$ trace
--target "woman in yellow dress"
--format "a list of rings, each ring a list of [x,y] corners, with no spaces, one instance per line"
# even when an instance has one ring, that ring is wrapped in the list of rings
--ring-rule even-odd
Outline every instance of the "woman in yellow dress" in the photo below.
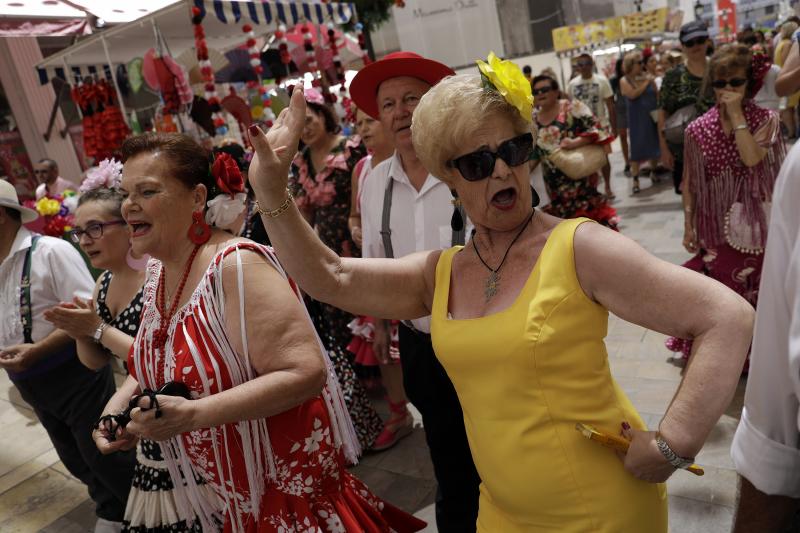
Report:
[[[270,131],[250,130],[256,152],[249,175],[270,237],[286,270],[311,296],[357,314],[403,319],[432,315],[432,335],[436,353],[454,383],[462,405],[470,446],[482,481],[477,531],[482,532],[667,532],[667,502],[663,481],[694,457],[732,398],[751,338],[753,310],[740,296],[706,277],[654,258],[631,240],[586,219],[562,220],[532,208],[538,201],[529,184],[527,161],[532,149],[530,88],[515,65],[490,56],[490,63],[480,65],[484,76],[462,75],[444,79],[418,100],[378,89],[379,109],[394,114],[398,126],[413,111],[412,135],[417,154],[429,172],[446,182],[459,198],[476,231],[466,246],[442,251],[422,252],[398,259],[342,259],[320,242],[286,193],[286,176],[304,118],[302,98],[295,97]],[[682,383],[656,432],[649,430],[611,376],[604,341],[609,313],[662,333],[694,338],[693,355]],[[623,457],[586,439],[574,429],[578,421],[629,439],[631,447]]]

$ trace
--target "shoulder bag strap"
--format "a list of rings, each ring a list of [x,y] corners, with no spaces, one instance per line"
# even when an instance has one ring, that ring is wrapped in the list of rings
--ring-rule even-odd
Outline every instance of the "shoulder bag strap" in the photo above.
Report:
[[[40,237],[39,235],[33,235],[31,241],[31,245],[26,252],[24,260],[20,288],[20,306],[21,320],[23,327],[24,342],[28,344],[33,343],[32,336],[32,327],[31,288],[31,281],[30,277],[32,254],[37,244]]]

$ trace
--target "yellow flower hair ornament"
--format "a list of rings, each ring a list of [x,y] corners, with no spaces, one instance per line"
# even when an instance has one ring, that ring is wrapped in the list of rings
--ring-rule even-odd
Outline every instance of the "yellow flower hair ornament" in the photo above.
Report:
[[[519,66],[509,60],[501,60],[493,52],[489,52],[488,63],[481,60],[476,61],[486,90],[497,90],[509,104],[515,107],[526,121],[531,122],[534,100],[530,84],[523,74]]]

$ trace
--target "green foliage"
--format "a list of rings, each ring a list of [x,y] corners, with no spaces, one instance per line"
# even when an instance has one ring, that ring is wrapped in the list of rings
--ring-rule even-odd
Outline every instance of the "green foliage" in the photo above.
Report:
[[[374,31],[384,22],[389,19],[391,13],[391,9],[395,2],[394,0],[350,0],[355,4],[358,14],[359,21],[363,24],[368,31]]]

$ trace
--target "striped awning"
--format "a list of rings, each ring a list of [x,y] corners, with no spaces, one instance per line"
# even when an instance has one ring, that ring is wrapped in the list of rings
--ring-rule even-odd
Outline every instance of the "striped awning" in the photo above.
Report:
[[[90,65],[70,66],[66,69],[63,67],[54,66],[42,67],[37,67],[40,84],[45,85],[55,78],[59,78],[72,84],[74,84],[88,76],[96,76],[112,82],[112,77],[111,70],[108,64],[100,64],[98,65]],[[124,64],[121,68],[125,69]]]
[[[256,25],[268,25],[282,22],[288,25],[294,25],[306,21],[321,24],[332,22],[339,24],[344,24],[350,21],[356,11],[354,4],[345,2],[310,3],[287,0],[283,1],[269,0],[234,1],[226,0],[194,0],[194,4],[202,10],[204,15],[213,15],[221,22],[225,24],[238,24],[246,22]]]

